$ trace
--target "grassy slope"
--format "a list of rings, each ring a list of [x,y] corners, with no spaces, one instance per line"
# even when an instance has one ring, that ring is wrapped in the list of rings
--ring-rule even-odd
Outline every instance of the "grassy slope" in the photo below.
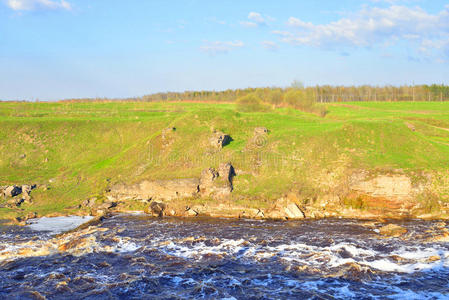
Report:
[[[158,179],[198,176],[203,169],[225,161],[232,161],[240,175],[236,177],[234,198],[236,202],[263,201],[269,202],[292,188],[300,188],[311,193],[319,189],[319,181],[337,180],[342,168],[362,168],[372,170],[388,170],[400,168],[406,171],[427,170],[447,172],[449,163],[449,131],[443,128],[449,128],[449,103],[356,103],[334,104],[328,106],[329,114],[324,118],[289,109],[280,109],[265,113],[238,113],[233,104],[181,103],[0,103],[0,185],[28,183],[50,184],[49,191],[33,191],[35,204],[24,209],[47,213],[76,205],[88,197],[101,194],[110,182],[135,182],[143,178]],[[218,153],[212,153],[207,144],[207,140],[212,127],[230,134],[234,141]],[[271,130],[266,142],[260,147],[252,144],[253,128],[263,125]],[[174,143],[166,150],[162,150],[160,132],[168,126],[178,128],[173,137]],[[0,208],[0,217],[12,214],[10,210]],[[416,131],[411,131],[406,124],[414,124]],[[26,158],[20,158],[20,154],[26,154]]]

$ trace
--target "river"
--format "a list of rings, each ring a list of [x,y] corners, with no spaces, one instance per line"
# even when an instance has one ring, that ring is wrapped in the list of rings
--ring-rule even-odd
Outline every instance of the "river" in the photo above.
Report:
[[[0,225],[0,299],[121,299],[374,299],[449,299],[449,243],[432,240],[436,232],[447,231],[447,224],[435,221],[410,220],[398,223],[409,231],[401,238],[384,238],[378,234],[381,223],[344,219],[289,221],[237,220],[202,218],[151,218],[142,214],[123,214],[111,217],[99,224],[77,232],[60,235],[37,228]]]

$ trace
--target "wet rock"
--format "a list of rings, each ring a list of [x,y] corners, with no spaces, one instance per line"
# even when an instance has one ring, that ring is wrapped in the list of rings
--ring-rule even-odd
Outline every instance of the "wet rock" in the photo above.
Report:
[[[431,237],[426,240],[427,243],[440,242],[449,242],[449,232],[447,231],[442,232],[444,233],[437,234]]]
[[[387,237],[398,237],[404,235],[406,232],[407,234],[407,229],[398,225],[394,224],[388,224],[388,225],[381,227],[379,231],[380,234]]]
[[[58,251],[63,252],[69,252],[73,254],[80,255],[81,255],[87,252],[96,245],[96,240],[95,236],[90,236],[84,237],[80,237],[74,236],[72,239],[65,243],[60,244],[58,247]]]
[[[428,257],[425,261],[426,263],[430,263],[435,262],[441,260],[441,257],[439,256],[432,256]]]
[[[354,262],[350,262],[342,265],[338,267],[338,271],[332,274],[328,275],[328,277],[332,277],[343,278],[355,281],[370,280],[375,273],[374,271],[369,268],[370,267],[360,265]]]
[[[219,131],[214,133],[212,137],[210,137],[209,142],[212,147],[219,150],[221,149],[232,141],[232,138],[228,135],[222,132]]]
[[[29,292],[25,292],[21,295],[20,299],[27,299],[40,300],[44,300],[48,299],[37,291],[27,291]]]

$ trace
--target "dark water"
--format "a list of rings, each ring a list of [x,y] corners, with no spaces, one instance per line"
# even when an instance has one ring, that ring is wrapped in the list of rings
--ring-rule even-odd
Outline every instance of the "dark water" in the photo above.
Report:
[[[136,215],[120,215],[106,220],[95,228],[78,235],[66,235],[64,239],[79,242],[83,239],[88,240],[79,250],[60,252],[51,247],[49,252],[39,256],[21,255],[19,249],[27,247],[36,251],[49,248],[57,240],[50,234],[14,227],[0,227],[0,299],[37,299],[41,296],[50,299],[310,299],[449,299],[449,242],[426,242],[433,233],[428,230],[436,226],[437,222],[411,221],[400,224],[409,230],[403,238],[381,239],[376,231],[380,225],[362,226],[360,221],[335,219],[312,221],[291,221],[287,222],[201,219],[157,219]],[[445,229],[445,223],[438,228]]]

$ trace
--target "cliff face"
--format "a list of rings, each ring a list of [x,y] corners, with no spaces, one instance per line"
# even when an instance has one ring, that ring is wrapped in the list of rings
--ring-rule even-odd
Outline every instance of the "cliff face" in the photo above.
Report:
[[[160,181],[150,181],[146,180],[134,185],[118,184],[113,186],[107,194],[108,199],[123,204],[134,201],[144,202],[147,211],[156,216],[196,216],[203,215],[221,217],[233,217],[279,219],[294,219],[336,217],[365,218],[404,218],[415,217],[440,218],[445,217],[447,206],[440,202],[436,211],[430,213],[423,204],[424,197],[432,197],[429,193],[431,189],[431,176],[427,176],[415,183],[410,176],[401,173],[373,174],[359,170],[347,171],[348,175],[339,182],[332,182],[333,189],[326,189],[327,193],[318,191],[314,194],[304,195],[298,186],[277,199],[262,206],[260,201],[253,201],[244,206],[237,204],[232,193],[233,166],[229,163],[220,165],[219,172],[212,168],[205,169],[202,173],[201,178],[179,179]],[[213,201],[206,201],[212,197]]]

